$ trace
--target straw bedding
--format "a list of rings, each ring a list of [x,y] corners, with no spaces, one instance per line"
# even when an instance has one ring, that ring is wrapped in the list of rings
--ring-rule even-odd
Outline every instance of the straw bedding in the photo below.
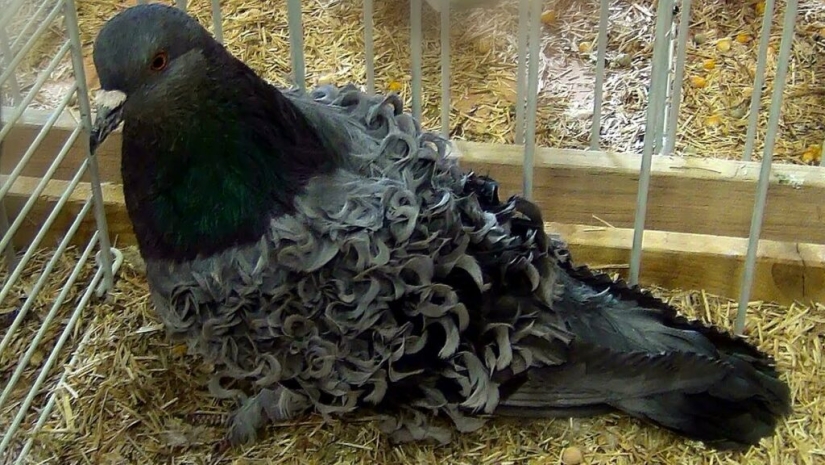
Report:
[[[825,325],[825,308],[822,304],[779,306],[753,302],[747,332],[762,348],[776,355],[781,370],[787,373],[795,403],[795,414],[780,428],[777,436],[745,454],[717,453],[640,422],[617,415],[586,419],[527,422],[496,420],[477,433],[459,436],[450,446],[440,447],[411,444],[393,448],[379,433],[368,413],[326,424],[315,415],[270,428],[259,444],[214,456],[212,447],[225,431],[221,424],[230,408],[210,399],[205,384],[210,370],[199,359],[186,355],[185,348],[170,346],[148,300],[141,262],[134,248],[127,249],[124,266],[110,299],[88,308],[68,344],[74,349],[87,332],[89,342],[82,347],[65,385],[58,392],[57,407],[35,442],[31,463],[46,460],[50,463],[305,463],[316,464],[355,463],[523,463],[528,464],[559,463],[563,449],[572,446],[582,450],[586,464],[676,463],[811,464],[825,461],[825,380],[819,375]],[[737,307],[734,302],[697,291],[658,291],[688,314],[728,327]],[[24,351],[53,298],[60,291],[58,279],[51,282],[16,338],[15,347]],[[0,413],[0,429],[6,429],[26,389],[19,388]],[[0,382],[6,383],[21,351],[0,358]],[[53,371],[35,405],[41,405],[73,349],[64,351],[64,358]],[[40,361],[61,331],[67,308],[44,340]],[[69,255],[55,271],[59,277],[68,272],[75,258]],[[29,369],[19,386],[26,386],[37,373]],[[27,431],[37,417],[31,412],[22,423]],[[35,260],[32,270],[43,266]]]

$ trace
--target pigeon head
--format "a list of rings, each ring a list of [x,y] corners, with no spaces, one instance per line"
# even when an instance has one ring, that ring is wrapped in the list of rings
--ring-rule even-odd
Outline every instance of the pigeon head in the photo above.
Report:
[[[97,113],[89,144],[92,152],[123,122],[121,171],[126,202],[143,255],[184,259],[256,240],[265,229],[270,216],[290,211],[293,198],[314,175],[336,168],[336,155],[295,103],[232,55],[195,20],[178,8],[157,4],[143,4],[126,9],[109,20],[96,37],[93,60],[102,86],[96,98]]]
[[[198,22],[181,10],[163,4],[144,4],[127,9],[113,17],[100,31],[95,42],[93,59],[101,84],[101,89],[96,96],[97,118],[90,143],[93,151],[123,119],[125,111],[154,108],[180,94],[197,79],[207,75],[207,68],[220,54],[217,50],[221,47]]]

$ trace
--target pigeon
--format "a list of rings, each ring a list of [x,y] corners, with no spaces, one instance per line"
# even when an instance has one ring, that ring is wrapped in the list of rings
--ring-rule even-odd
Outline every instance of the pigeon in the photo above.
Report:
[[[160,4],[143,4],[123,10],[108,21],[95,38],[93,59],[100,81],[90,145],[92,152],[122,123],[122,175],[125,200],[145,268],[152,303],[170,339],[216,367],[206,388],[214,397],[235,402],[226,424],[226,441],[232,445],[256,442],[268,425],[314,413],[328,419],[369,411],[379,415],[378,426],[391,443],[422,441],[448,444],[456,434],[478,431],[493,417],[546,418],[600,415],[618,411],[718,449],[749,449],[775,433],[780,422],[792,412],[789,388],[770,357],[745,340],[684,316],[649,292],[575,264],[563,238],[545,231],[541,209],[520,195],[501,200],[496,179],[461,170],[449,139],[423,129],[396,94],[368,94],[352,84],[319,86],[308,91],[272,85],[231,54],[186,12]]]

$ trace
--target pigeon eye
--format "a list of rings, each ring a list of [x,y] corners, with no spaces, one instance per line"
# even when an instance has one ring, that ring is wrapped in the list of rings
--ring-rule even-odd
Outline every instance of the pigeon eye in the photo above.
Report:
[[[151,62],[150,67],[153,71],[160,71],[167,67],[168,61],[168,57],[166,52],[158,52],[154,57]]]

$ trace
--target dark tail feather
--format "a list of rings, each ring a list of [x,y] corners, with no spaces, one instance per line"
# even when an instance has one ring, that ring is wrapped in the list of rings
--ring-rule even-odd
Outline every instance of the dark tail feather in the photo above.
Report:
[[[593,272],[586,267],[575,267],[566,245],[556,238],[545,235],[541,211],[528,200],[516,198],[516,209],[528,218],[511,221],[512,227],[536,232],[536,242],[546,249],[550,260],[561,268],[555,276],[563,290],[549,311],[559,316],[574,336],[565,364],[531,370],[526,378],[513,378],[501,386],[502,398],[496,414],[526,417],[577,416],[602,413],[614,409],[652,422],[686,437],[703,441],[717,448],[746,448],[773,434],[780,420],[792,412],[789,386],[779,378],[772,359],[744,340],[679,315],[675,308],[641,289]],[[495,181],[472,175],[469,190],[477,194],[484,209],[493,210],[500,206]]]
[[[558,417],[595,415],[617,410],[651,422],[686,437],[703,441],[719,449],[747,447],[757,445],[762,438],[772,435],[780,418],[791,413],[789,389],[775,374],[765,373],[736,355],[723,355],[722,359],[713,361],[700,356],[677,353],[657,356],[666,366],[658,366],[645,362],[631,362],[627,354],[614,353],[602,360],[577,359],[593,355],[571,351],[571,361],[561,366],[544,368],[531,373],[528,380],[503,401],[496,413],[501,415],[529,417]],[[597,366],[610,362],[614,373],[606,373]],[[638,374],[623,374],[621,370],[636,370]]]
[[[579,284],[581,293],[575,299],[590,295],[584,299],[592,303],[600,301],[594,295],[607,291],[605,297],[597,306],[600,310],[594,316],[615,325],[625,324],[630,332],[621,331],[618,335],[625,338],[619,346],[633,345],[638,350],[648,346],[651,350],[701,354],[715,360],[724,368],[722,378],[697,390],[681,390],[649,396],[624,399],[611,405],[631,415],[651,421],[684,436],[703,441],[719,449],[740,448],[757,445],[761,439],[773,435],[780,420],[792,413],[790,390],[786,382],[781,380],[773,359],[746,341],[696,321],[690,321],[678,314],[675,308],[637,287],[630,287],[622,281],[613,282],[607,275],[597,275],[585,267],[573,267],[569,257],[561,265],[570,277]],[[592,342],[603,341],[609,345],[618,334],[602,326],[586,321],[592,316],[579,314],[580,328]]]
[[[545,417],[595,415],[614,409],[651,422],[688,438],[700,440],[717,449],[746,448],[773,434],[779,421],[792,412],[789,387],[779,377],[770,359],[745,342],[690,322],[690,330],[678,320],[668,320],[659,310],[637,308],[630,311],[622,306],[606,307],[607,301],[593,306],[578,303],[564,316],[576,337],[569,353],[568,361],[562,365],[536,369],[530,372],[527,379],[502,401],[497,414],[512,416]],[[591,325],[586,319],[600,319],[604,325]]]
[[[578,415],[589,410],[595,413],[612,408],[651,422],[686,437],[702,441],[719,449],[746,448],[773,434],[779,421],[792,412],[789,387],[779,377],[772,359],[744,340],[679,316],[675,309],[650,294],[582,268],[574,268],[567,262],[559,276],[565,291],[553,305],[553,312],[559,313],[575,337],[567,362],[560,366],[542,368],[531,373],[528,379],[503,401],[500,415],[545,416]]]
[[[791,413],[790,393],[787,385],[779,379],[775,372],[761,369],[751,361],[735,353],[722,353],[722,358],[730,367],[725,377],[697,393],[677,392],[620,401],[612,405],[631,415],[651,421],[684,436],[705,442],[719,449],[735,449],[757,445],[762,438],[773,435],[780,419]]]

